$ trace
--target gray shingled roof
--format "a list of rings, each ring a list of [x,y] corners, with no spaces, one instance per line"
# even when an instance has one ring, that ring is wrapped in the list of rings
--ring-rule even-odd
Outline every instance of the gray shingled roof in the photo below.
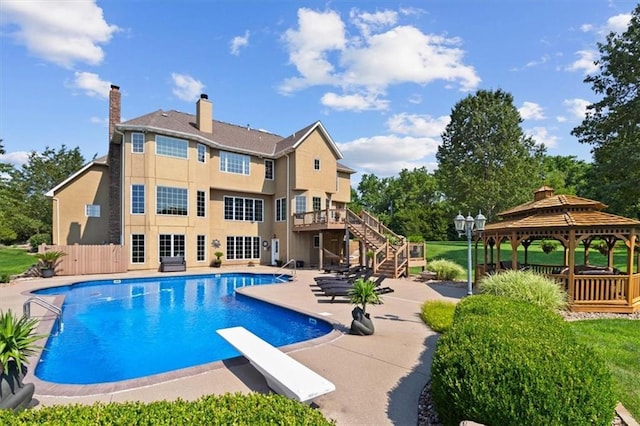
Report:
[[[285,138],[275,134],[247,127],[235,125],[213,119],[213,133],[200,132],[196,125],[196,119],[194,115],[173,110],[169,111],[158,110],[148,114],[116,125],[117,130],[143,130],[156,131],[160,133],[185,137],[189,137],[220,148],[266,156],[278,157],[294,147],[316,126],[321,126],[321,122],[315,122]],[[338,157],[343,157],[327,133],[327,135]],[[321,131],[326,132],[323,126]]]

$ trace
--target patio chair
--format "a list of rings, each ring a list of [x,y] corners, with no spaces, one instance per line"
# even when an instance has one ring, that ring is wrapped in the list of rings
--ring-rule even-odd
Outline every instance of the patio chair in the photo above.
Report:
[[[353,285],[344,286],[330,287],[323,290],[325,296],[331,297],[331,304],[335,299],[335,297],[340,296],[349,296]],[[385,294],[394,292],[393,288],[387,287],[382,287],[381,284],[387,277],[383,273],[374,281],[375,285],[375,289],[376,293],[381,294]]]
[[[369,280],[373,275],[373,270],[369,268],[365,268],[362,272],[357,274],[352,277],[341,279],[325,280],[317,281],[316,285],[322,289],[330,288],[335,287],[351,287],[356,280],[359,279]]]

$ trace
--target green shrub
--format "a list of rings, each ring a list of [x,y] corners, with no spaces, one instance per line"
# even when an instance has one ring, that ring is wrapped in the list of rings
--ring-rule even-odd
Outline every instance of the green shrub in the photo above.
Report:
[[[408,242],[418,243],[420,242],[424,242],[424,239],[422,235],[411,235],[407,237]]]
[[[145,403],[139,402],[109,403],[96,403],[92,405],[66,405],[42,407],[36,410],[26,410],[16,414],[9,410],[0,410],[0,424],[10,426],[42,424],[55,425],[188,425],[213,424],[222,425],[230,424],[238,425],[261,424],[330,425],[335,423],[324,418],[321,413],[307,405],[276,394],[228,394],[216,396],[209,395],[191,402],[182,400]]]
[[[29,238],[29,242],[31,249],[33,252],[37,252],[39,246],[43,244],[47,244],[50,245],[52,240],[51,239],[51,235],[49,234],[35,234]]]
[[[437,412],[444,424],[457,425],[464,419],[492,425],[610,425],[613,418],[616,399],[613,395],[611,374],[601,357],[589,347],[579,343],[566,322],[558,315],[546,309],[524,302],[488,295],[467,297],[457,304],[452,328],[439,338],[433,360],[431,390]]]
[[[452,326],[455,308],[455,303],[439,300],[430,300],[423,303],[421,307],[421,318],[434,332],[443,333],[445,332]]]
[[[11,274],[5,273],[0,273],[0,283],[6,283],[10,282],[11,278]]]
[[[499,273],[490,275],[484,278],[480,281],[478,286],[481,293],[490,294],[496,296],[504,296],[516,300],[524,301],[553,310],[565,309],[567,302],[567,294],[555,281],[532,271],[520,271],[509,270]]]
[[[436,273],[436,279],[441,280],[447,280],[445,281],[456,280],[462,278],[465,274],[465,270],[459,265],[454,262],[447,260],[441,259],[437,259],[428,263],[426,269]]]

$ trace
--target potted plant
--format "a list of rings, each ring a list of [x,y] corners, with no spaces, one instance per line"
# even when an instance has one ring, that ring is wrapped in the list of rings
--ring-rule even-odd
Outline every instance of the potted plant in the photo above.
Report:
[[[9,309],[6,313],[0,312],[0,405],[17,410],[30,406],[34,390],[34,384],[23,384],[22,380],[26,372],[26,364],[28,364],[28,358],[36,353],[36,349],[41,348],[34,343],[45,335],[35,335],[34,331],[38,324],[38,320],[34,318],[28,318],[24,316],[17,317]],[[1,404],[6,397],[5,405]]]
[[[354,283],[349,292],[350,300],[352,304],[358,305],[353,309],[352,314],[353,320],[351,324],[351,330],[352,334],[365,335],[372,335],[374,332],[374,327],[369,315],[366,311],[367,304],[375,304],[380,303],[381,299],[376,290],[376,284],[372,281],[367,279],[359,278]]]
[[[59,251],[44,251],[46,252],[36,254],[35,257],[40,261],[39,266],[40,271],[43,278],[47,278],[52,277],[55,273],[55,269],[60,258],[66,255],[66,253]]]
[[[550,240],[541,240],[540,242],[540,246],[544,253],[548,254],[552,252],[557,248],[557,244],[554,242]]]
[[[220,251],[216,251],[214,254],[216,257],[216,259],[212,261],[211,266],[214,267],[219,268],[221,265],[221,259],[224,254],[224,253]]]
[[[373,250],[368,250],[366,253],[367,263],[367,267],[373,267],[373,259],[375,254]]]

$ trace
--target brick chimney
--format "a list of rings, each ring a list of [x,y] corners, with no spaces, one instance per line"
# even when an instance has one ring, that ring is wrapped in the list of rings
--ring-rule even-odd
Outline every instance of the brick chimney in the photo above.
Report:
[[[199,99],[196,104],[196,123],[197,127],[201,132],[212,133],[213,107],[212,103],[208,99],[208,94],[201,94]]]
[[[109,95],[109,141],[111,141],[116,125],[120,123],[121,119],[121,94],[119,90],[119,86],[111,85],[111,89]]]

